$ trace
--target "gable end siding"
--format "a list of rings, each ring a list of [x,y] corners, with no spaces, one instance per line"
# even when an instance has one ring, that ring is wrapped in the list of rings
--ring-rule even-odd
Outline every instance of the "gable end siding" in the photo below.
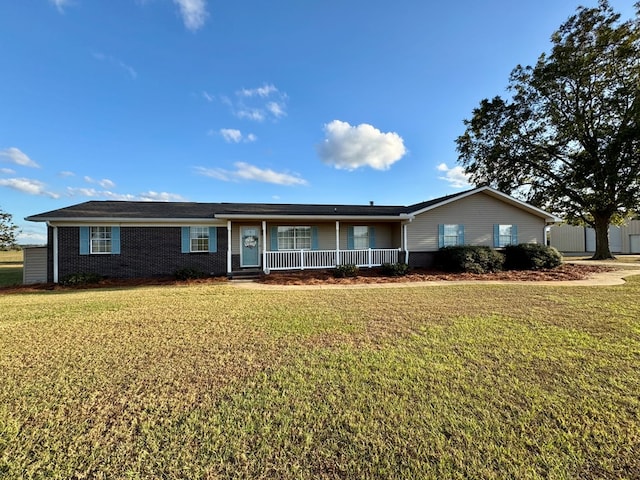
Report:
[[[438,224],[457,224],[464,225],[464,244],[493,246],[493,232],[494,224],[509,224],[518,225],[518,243],[543,243],[544,219],[538,217],[483,193],[478,193],[418,215],[408,226],[408,251],[438,251]]]

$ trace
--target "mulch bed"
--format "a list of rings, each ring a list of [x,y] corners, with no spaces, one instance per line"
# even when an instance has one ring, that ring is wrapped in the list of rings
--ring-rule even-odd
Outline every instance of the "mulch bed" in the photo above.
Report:
[[[410,282],[437,281],[454,281],[469,280],[484,281],[488,280],[497,281],[552,281],[583,280],[596,273],[611,271],[615,268],[604,266],[578,265],[565,264],[555,269],[534,271],[507,271],[484,274],[460,273],[448,273],[434,270],[422,269],[414,269],[407,275],[400,277],[388,277],[383,275],[379,269],[361,268],[357,277],[351,278],[335,278],[331,270],[313,270],[298,272],[273,272],[269,275],[262,277],[259,281],[266,284],[285,285],[358,284]]]
[[[529,282],[544,281],[580,280],[588,278],[593,274],[615,270],[614,268],[605,266],[577,265],[565,264],[553,270],[527,271],[509,271],[485,274],[457,273],[448,273],[425,269],[413,269],[408,275],[400,277],[389,277],[382,275],[380,269],[361,268],[356,278],[335,278],[330,270],[313,270],[290,272],[273,272],[269,275],[263,276],[258,282],[270,285],[308,285],[341,284],[347,285],[364,284],[413,282],[430,281],[490,280],[497,281],[525,281]],[[49,283],[45,284],[21,285],[5,287],[0,287],[0,294],[25,293],[47,290],[71,290],[101,288],[122,288],[161,285],[184,285],[219,284],[229,281],[224,277],[217,277],[202,279],[182,281],[176,280],[172,277],[159,277],[157,278],[125,279],[104,279],[97,283],[79,286],[63,286]]]

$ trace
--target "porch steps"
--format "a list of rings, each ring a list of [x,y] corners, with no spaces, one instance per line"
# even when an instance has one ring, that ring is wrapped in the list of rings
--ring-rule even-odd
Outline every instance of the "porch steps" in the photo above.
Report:
[[[232,271],[228,276],[229,280],[240,282],[248,282],[256,280],[260,278],[264,275],[263,271],[259,269],[247,269],[245,270]]]

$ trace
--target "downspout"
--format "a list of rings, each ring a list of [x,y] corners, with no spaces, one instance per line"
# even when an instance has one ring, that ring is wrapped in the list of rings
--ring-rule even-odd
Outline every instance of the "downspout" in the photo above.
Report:
[[[58,227],[53,225],[49,222],[47,222],[47,226],[52,228],[53,258],[53,282],[58,284],[59,278],[59,251],[58,242]]]
[[[231,220],[228,220],[227,225],[227,245],[228,243],[227,251],[227,272],[229,276],[232,272],[232,229]]]

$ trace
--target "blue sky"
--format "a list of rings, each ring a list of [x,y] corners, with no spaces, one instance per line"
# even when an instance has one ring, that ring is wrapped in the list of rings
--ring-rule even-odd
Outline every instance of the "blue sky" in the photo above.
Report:
[[[518,64],[531,64],[550,47],[549,37],[580,3],[562,0],[454,0],[449,2],[360,0],[237,0],[230,2],[211,0],[16,0],[0,2],[0,57],[3,66],[0,84],[0,208],[12,214],[21,230],[20,243],[45,243],[44,226],[22,220],[26,216],[94,199],[227,202],[410,204],[468,188],[456,162],[455,138],[464,132],[463,122],[482,98],[504,95],[509,73]],[[633,15],[632,2],[615,0],[610,4],[627,19]],[[594,0],[581,3],[595,7]]]

